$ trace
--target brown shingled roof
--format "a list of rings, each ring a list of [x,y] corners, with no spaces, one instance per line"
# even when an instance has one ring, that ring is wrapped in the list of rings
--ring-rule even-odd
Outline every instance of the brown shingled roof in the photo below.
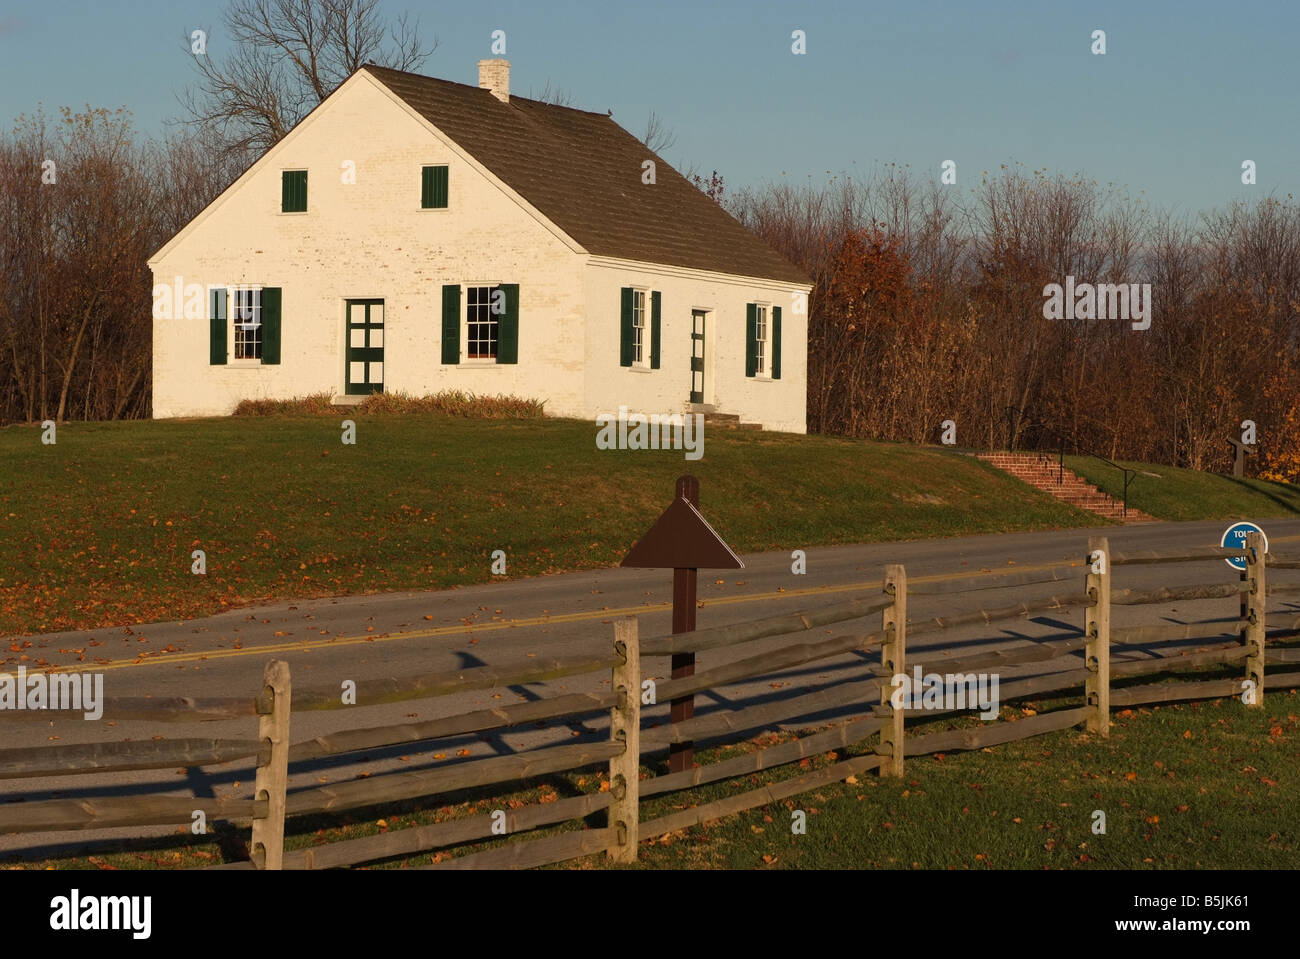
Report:
[[[741,224],[608,116],[513,96],[504,104],[486,89],[367,64],[366,70],[592,254],[805,284],[809,282],[802,271]],[[642,184],[642,163],[648,158],[656,162],[656,184]]]

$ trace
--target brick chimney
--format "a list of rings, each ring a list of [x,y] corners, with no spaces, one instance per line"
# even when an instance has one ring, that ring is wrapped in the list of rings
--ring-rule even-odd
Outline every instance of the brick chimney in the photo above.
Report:
[[[479,81],[478,87],[489,90],[496,98],[505,103],[509,103],[509,80],[510,62],[505,59],[478,60]]]

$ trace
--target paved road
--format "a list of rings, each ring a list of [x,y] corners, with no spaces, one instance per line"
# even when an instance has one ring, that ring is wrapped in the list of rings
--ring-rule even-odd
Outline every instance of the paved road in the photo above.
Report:
[[[54,664],[91,667],[104,673],[105,696],[251,696],[259,687],[264,663],[273,656],[289,661],[295,687],[339,689],[342,682],[508,663],[534,656],[598,655],[610,650],[613,618],[636,613],[643,637],[670,632],[671,572],[613,569],[456,589],[281,603],[190,621],[30,637],[29,663],[41,657]],[[744,556],[746,569],[701,575],[699,628],[725,624],[879,593],[884,563],[905,563],[910,584],[959,572],[1036,568],[1071,560],[1081,567],[1089,534],[1108,535],[1114,551],[1217,544],[1225,522],[1138,526],[807,549],[807,574],[792,575],[789,551]],[[291,778],[291,789],[352,779],[358,774],[442,764],[464,748],[479,756],[602,734],[603,717],[473,736],[427,748],[377,750],[357,762],[324,761],[299,769]],[[608,673],[366,709],[297,713],[292,721],[294,742],[344,728],[432,718],[564,692],[608,688]],[[170,724],[158,729],[135,721],[9,721],[0,713],[4,746],[33,746],[156,736],[252,738],[253,722]],[[78,788],[99,795],[127,795],[167,788],[181,795],[237,797],[250,795],[251,767],[232,766],[77,778]],[[909,661],[932,667],[977,640],[999,640],[987,649],[1078,631],[1083,613],[1077,608],[1060,614],[950,631],[909,644]],[[699,696],[696,713],[790,695],[846,678],[864,678],[868,661],[860,655],[846,655]],[[1236,576],[1220,560],[1187,565],[1121,567],[1116,570],[1114,588],[1232,581]],[[1058,586],[1030,586],[1019,590],[911,598],[908,610],[913,621],[981,605],[1002,605],[1063,590]],[[1220,599],[1160,607],[1127,607],[1115,614],[1120,625],[1236,616],[1236,601]],[[54,798],[72,779],[0,782],[0,797]],[[0,851],[46,855],[69,838],[65,835],[0,836]],[[1264,523],[1274,550],[1299,551],[1300,520]],[[701,668],[782,644],[781,638],[699,655]],[[818,638],[878,627],[879,615],[817,631]],[[1068,665],[1062,660],[1003,672],[1003,680]],[[642,664],[647,676],[666,677],[667,660],[653,657]],[[1300,602],[1270,603],[1270,613],[1300,614]],[[648,711],[647,722],[663,721],[666,705]],[[13,672],[18,658],[10,653],[0,670]]]

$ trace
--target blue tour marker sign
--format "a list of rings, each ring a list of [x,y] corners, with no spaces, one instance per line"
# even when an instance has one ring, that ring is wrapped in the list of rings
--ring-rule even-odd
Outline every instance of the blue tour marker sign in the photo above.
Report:
[[[1258,525],[1248,522],[1238,522],[1223,532],[1220,547],[1238,549],[1245,549],[1247,533],[1257,532],[1264,536],[1264,532]],[[1247,568],[1245,557],[1229,557],[1225,559],[1229,566],[1238,571],[1245,572]],[[1265,534],[1264,539],[1264,548],[1267,553],[1267,539]]]

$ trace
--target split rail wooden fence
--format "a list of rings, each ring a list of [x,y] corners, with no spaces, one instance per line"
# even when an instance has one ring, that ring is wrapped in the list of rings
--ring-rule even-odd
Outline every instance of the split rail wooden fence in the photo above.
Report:
[[[906,757],[986,747],[1078,726],[1105,737],[1112,708],[1236,695],[1262,706],[1266,690],[1300,686],[1300,661],[1300,616],[1268,629],[1265,597],[1300,593],[1300,583],[1266,583],[1266,570],[1300,570],[1300,556],[1265,554],[1257,533],[1243,549],[1204,548],[1112,554],[1105,538],[1090,539],[1082,592],[1078,561],[1030,571],[966,574],[909,585],[903,565],[886,566],[881,595],[730,625],[641,640],[634,617],[616,621],[610,654],[520,663],[358,683],[355,706],[343,706],[338,691],[292,691],[287,663],[270,661],[258,696],[242,699],[106,700],[105,717],[162,721],[257,719],[257,739],[164,739],[0,750],[0,780],[213,765],[256,759],[252,799],[208,799],[166,795],[66,798],[0,804],[0,832],[39,832],[189,824],[200,809],[209,822],[251,823],[250,859],[213,868],[320,869],[384,861],[496,838],[498,842],[424,868],[522,868],[603,852],[616,862],[636,862],[638,842],[782,800],[867,771],[901,777]],[[285,850],[286,821],[496,787],[509,791],[542,777],[591,768],[608,769],[609,789],[503,810],[506,837],[498,814],[475,815],[302,849]],[[609,714],[607,737],[288,791],[289,764],[499,731],[543,721],[587,719]],[[739,648],[742,656],[654,686],[655,702],[663,703],[852,654],[869,665],[866,677],[838,679],[807,691],[655,726],[642,726],[643,658]],[[291,743],[290,715],[318,709],[351,709],[609,672],[609,692],[568,693],[421,722],[355,728]],[[1078,703],[1029,716],[925,733],[925,726],[962,710],[893,708],[894,678],[909,671],[911,658],[944,675],[1032,666],[1033,674],[999,681],[1000,703],[1078,696]],[[644,819],[641,801],[865,745],[866,749],[824,767],[720,799]],[[1081,611],[1083,628],[1006,649],[1007,636],[993,636],[952,658],[929,643],[955,627],[993,624]],[[1239,555],[1249,566],[1238,581],[1142,590],[1113,588],[1114,571],[1130,565],[1216,562]],[[673,743],[738,743],[781,725],[815,732],[686,770],[642,778],[642,758],[666,752]],[[1237,615],[1183,624],[1119,626],[1112,618],[1115,608],[1217,598],[1238,600]],[[908,597],[983,592],[1058,584],[1058,593],[929,619],[908,619]],[[1127,681],[1191,667],[1237,669],[1234,677],[1149,683]],[[826,628],[878,616],[880,627],[823,637]],[[750,644],[780,637],[780,646],[749,653]],[[520,835],[565,824],[569,828],[536,839]]]

